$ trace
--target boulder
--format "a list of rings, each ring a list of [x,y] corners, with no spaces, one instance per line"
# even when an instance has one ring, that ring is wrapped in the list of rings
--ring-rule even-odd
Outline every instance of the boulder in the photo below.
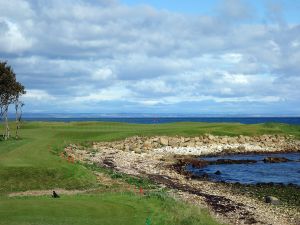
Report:
[[[149,149],[152,147],[152,142],[149,140],[148,140],[144,142],[143,147]]]
[[[172,138],[170,139],[169,140],[168,146],[169,145],[173,147],[178,147],[179,145],[180,140],[176,138]]]
[[[203,143],[199,141],[197,141],[196,144],[197,147],[201,146]]]
[[[266,163],[276,163],[289,162],[290,160],[286,158],[282,157],[265,157],[267,158],[263,159],[263,162]]]
[[[164,137],[160,137],[160,143],[165,146],[169,145],[169,141],[168,138]]]
[[[221,175],[221,170],[220,172],[219,170],[214,173],[217,175]]]
[[[215,161],[207,161],[208,164],[213,165],[228,164],[246,164],[257,163],[257,161],[255,160],[248,160],[250,159],[241,160],[225,159],[219,159]]]
[[[280,204],[280,200],[278,198],[271,196],[265,196],[264,198],[265,202],[271,204],[276,205]]]
[[[188,147],[196,147],[196,143],[192,141],[191,140],[188,144]]]
[[[220,139],[220,143],[223,144],[228,144],[228,139],[225,137],[224,137]]]

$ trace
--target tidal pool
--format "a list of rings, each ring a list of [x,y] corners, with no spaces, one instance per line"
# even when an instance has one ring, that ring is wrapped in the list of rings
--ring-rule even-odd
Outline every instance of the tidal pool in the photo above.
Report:
[[[229,164],[209,165],[205,167],[201,168],[195,168],[190,165],[186,166],[186,170],[190,172],[194,175],[199,176],[208,175],[209,179],[215,181],[222,181],[232,183],[238,182],[242,184],[272,183],[293,184],[300,186],[300,153],[286,153],[282,154],[260,154],[238,155],[234,155],[211,157],[202,157],[200,158],[209,161],[214,161],[220,159],[245,160],[256,160],[258,163],[242,164]],[[293,161],[288,162],[278,163],[264,163],[263,159],[267,157],[283,157]],[[215,174],[218,170],[220,173]]]

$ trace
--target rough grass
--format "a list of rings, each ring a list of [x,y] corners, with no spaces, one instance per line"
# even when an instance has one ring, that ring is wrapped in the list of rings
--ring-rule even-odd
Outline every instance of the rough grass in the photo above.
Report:
[[[152,225],[156,224],[163,225],[175,224],[178,225],[216,225],[220,224],[213,220],[205,210],[201,210],[197,208],[180,203],[164,195],[159,196],[151,195],[142,197],[129,193],[107,193],[101,194],[67,196],[63,196],[59,199],[52,199],[46,196],[40,197],[21,197],[8,199],[4,197],[0,198],[0,225],[66,225],[70,224],[75,225],[81,225],[85,224],[94,225],[113,225],[120,224],[124,225],[147,224]]]

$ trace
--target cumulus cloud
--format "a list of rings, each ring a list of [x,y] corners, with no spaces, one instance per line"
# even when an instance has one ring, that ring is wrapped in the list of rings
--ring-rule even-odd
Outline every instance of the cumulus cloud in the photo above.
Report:
[[[93,112],[97,111],[116,112],[133,112],[137,111],[162,112],[190,111],[205,112],[209,110],[222,112],[259,111],[270,113],[275,109],[280,111],[280,105],[300,103],[295,96],[299,96],[300,52],[300,24],[294,22],[290,24],[284,19],[282,6],[271,4],[265,6],[266,23],[260,22],[257,11],[251,1],[241,0],[221,0],[212,14],[194,15],[176,13],[166,10],[159,10],[147,5],[130,6],[115,0],[69,0],[63,1],[55,0],[47,1],[13,0],[6,3],[0,1],[0,58],[12,64],[19,79],[24,83],[28,90],[26,97],[28,110]],[[48,100],[48,104],[37,103],[43,100]],[[296,108],[293,112],[300,113],[300,109]]]

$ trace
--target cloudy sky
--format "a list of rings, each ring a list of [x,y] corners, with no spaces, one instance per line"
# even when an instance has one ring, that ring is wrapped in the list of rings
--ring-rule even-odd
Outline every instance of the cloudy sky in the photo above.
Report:
[[[206,114],[249,114],[300,115],[300,1],[290,0],[215,0],[207,1],[191,0],[187,1],[177,0],[63,0],[0,0],[0,60],[7,60],[13,67],[18,78],[26,87],[27,93],[24,97],[26,112],[52,112],[125,113],[183,113]]]

